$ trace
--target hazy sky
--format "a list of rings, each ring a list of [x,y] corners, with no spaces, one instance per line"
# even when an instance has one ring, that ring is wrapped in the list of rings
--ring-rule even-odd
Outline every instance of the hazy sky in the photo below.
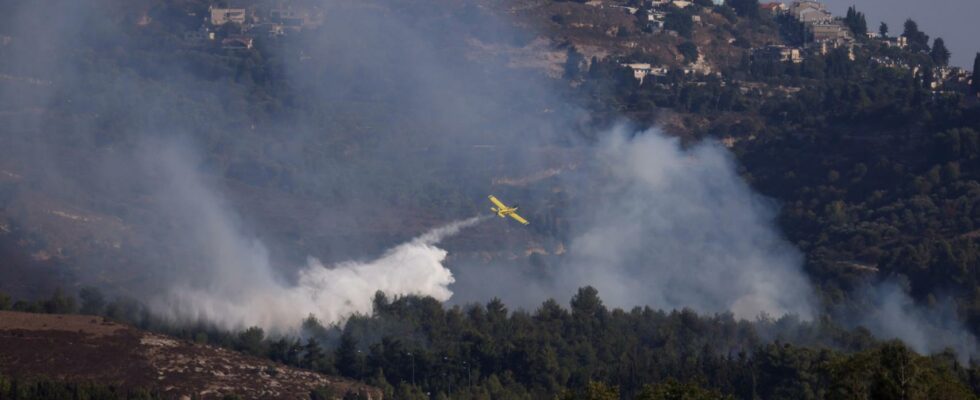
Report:
[[[951,64],[971,69],[974,57],[980,49],[980,23],[976,20],[980,14],[980,0],[939,0],[933,1],[911,0],[822,0],[835,15],[843,16],[849,6],[853,5],[867,16],[869,30],[877,32],[880,21],[884,21],[889,27],[890,35],[901,34],[905,20],[910,17],[919,24],[919,29],[930,35],[930,40],[941,36],[952,53]]]

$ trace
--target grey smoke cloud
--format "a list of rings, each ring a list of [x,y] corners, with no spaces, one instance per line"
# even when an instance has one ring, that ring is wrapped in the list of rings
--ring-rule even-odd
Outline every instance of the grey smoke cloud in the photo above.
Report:
[[[529,308],[548,298],[563,299],[583,285],[595,286],[606,303],[616,307],[649,306],[667,309],[691,308],[701,312],[733,312],[737,318],[754,319],[764,314],[776,318],[790,313],[806,319],[814,316],[813,291],[802,269],[802,255],[781,237],[773,222],[777,208],[769,201],[755,194],[735,172],[733,157],[722,146],[708,142],[684,150],[677,139],[665,137],[657,128],[635,133],[627,127],[618,127],[604,134],[581,172],[564,177],[563,185],[574,199],[569,214],[581,216],[573,220],[567,253],[557,258],[548,273],[503,267],[491,270],[462,268],[457,277],[458,291],[486,293],[481,283],[496,280],[509,300],[515,297]]]
[[[851,324],[865,327],[877,337],[883,339],[900,339],[917,351],[926,354],[938,353],[948,348],[955,351],[961,362],[965,363],[978,356],[978,342],[976,337],[968,331],[957,317],[954,302],[945,301],[933,306],[917,304],[908,293],[907,285],[890,280],[874,285],[867,285],[854,294],[858,309],[841,312],[840,318]]]
[[[781,316],[790,313],[809,319],[813,314],[813,291],[801,269],[802,257],[778,232],[774,225],[775,209],[772,204],[752,192],[736,173],[731,155],[719,145],[708,142],[684,151],[678,140],[665,137],[657,129],[633,134],[620,127],[609,134],[600,144],[596,160],[598,171],[594,192],[585,195],[577,208],[588,216],[584,227],[579,227],[571,244],[566,287],[592,281],[612,304],[631,305],[647,304],[668,309],[690,307],[703,312],[732,311],[737,317],[752,319],[762,314]]]
[[[310,107],[271,121],[221,126],[213,117],[246,112],[250,107],[238,107],[248,96],[226,76],[208,80],[157,59],[118,73],[76,59],[75,48],[119,43],[84,43],[108,37],[125,44],[129,39],[110,3],[58,2],[71,7],[55,14],[55,30],[38,29],[30,19],[11,26],[14,43],[3,48],[4,73],[48,80],[49,85],[8,86],[0,94],[13,123],[0,129],[6,161],[31,180],[31,188],[68,203],[116,218],[140,241],[135,253],[125,253],[129,269],[117,288],[155,293],[153,308],[160,314],[185,321],[204,319],[225,327],[263,326],[274,332],[294,329],[309,314],[338,323],[351,314],[370,312],[370,299],[378,289],[391,295],[426,294],[442,301],[476,301],[501,296],[507,303],[532,308],[545,298],[567,299],[579,286],[596,285],[607,305],[692,308],[703,312],[732,312],[740,318],[793,314],[808,318],[817,314],[812,287],[801,270],[802,255],[784,240],[773,223],[777,206],[753,193],[737,174],[731,154],[711,142],[686,148],[655,130],[636,132],[622,126],[603,133],[597,144],[572,144],[568,131],[582,120],[582,112],[549,88],[551,82],[537,73],[507,68],[498,54],[474,60],[470,44],[475,40],[521,46],[521,36],[493,16],[477,13],[466,21],[446,18],[444,12],[389,4],[391,8],[331,8],[327,25],[284,44],[282,61],[292,100]],[[443,222],[471,215],[481,204],[494,178],[536,173],[556,165],[582,164],[516,192],[530,198],[556,187],[568,194],[569,206],[560,216],[570,220],[565,254],[550,257],[542,268],[466,264],[446,268],[447,249],[435,243],[453,232],[440,231],[415,239],[406,238],[441,222],[416,215],[424,206],[473,203],[473,207],[438,208]],[[924,326],[932,321],[894,290],[871,291],[872,306],[857,318],[882,335],[906,338],[924,352],[973,336],[938,335]],[[295,238],[276,234],[288,221],[275,220],[276,202],[267,211],[246,206],[253,191],[292,191],[290,195],[313,199],[316,210]],[[79,115],[71,132],[45,130],[48,116],[31,110],[73,100],[67,111]],[[428,224],[403,237],[377,237],[388,233],[386,227],[361,232],[348,231],[354,225],[420,218]],[[535,147],[574,147],[582,159],[566,160],[559,153],[546,162]],[[295,250],[311,257],[307,262],[284,263],[276,259],[276,247]],[[16,13],[44,18],[51,6],[23,3]],[[299,251],[289,246],[322,234],[348,237],[318,241]],[[101,126],[105,115],[124,115],[124,126]],[[110,92],[108,103],[88,102],[93,93]],[[78,34],[101,29],[112,33],[103,37]],[[95,261],[82,272],[100,271]],[[251,185],[248,192],[230,186]],[[162,82],[142,76],[165,76]]]

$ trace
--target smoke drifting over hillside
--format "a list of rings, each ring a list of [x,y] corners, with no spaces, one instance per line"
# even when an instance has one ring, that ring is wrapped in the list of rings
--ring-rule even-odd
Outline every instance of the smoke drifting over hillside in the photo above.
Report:
[[[172,286],[161,295],[151,299],[151,307],[159,314],[173,319],[192,323],[206,321],[230,330],[257,326],[276,333],[295,333],[304,319],[312,314],[326,324],[340,323],[353,314],[370,314],[375,293],[379,291],[391,297],[411,295],[429,296],[444,302],[451,297],[452,272],[443,265],[448,252],[436,246],[441,240],[486,219],[478,217],[457,221],[429,231],[410,241],[396,246],[375,259],[361,262],[352,261],[326,267],[318,259],[310,258],[294,283],[281,278],[270,260],[268,252],[260,242],[245,235],[233,212],[208,186],[192,166],[197,165],[183,146],[155,144],[156,153],[146,155],[149,169],[161,171],[163,177],[154,196],[169,209],[172,221],[184,235],[182,247],[203,258],[194,265],[174,265],[167,274]]]
[[[955,351],[961,362],[965,363],[978,356],[978,348],[977,338],[967,330],[956,314],[955,302],[946,301],[932,307],[916,304],[909,295],[906,287],[894,281],[887,281],[877,285],[867,286],[855,294],[858,309],[840,312],[838,318],[854,326],[862,326],[868,329],[877,337],[883,339],[900,339],[919,352],[926,354],[938,353],[948,348]]]
[[[588,223],[578,231],[570,246],[572,260],[569,273],[563,275],[566,287],[592,281],[612,304],[633,305],[647,304],[669,309],[688,307],[709,312],[732,311],[737,317],[752,319],[762,314],[780,316],[791,313],[807,318],[811,317],[813,292],[801,271],[802,257],[774,228],[774,207],[752,192],[736,173],[731,156],[719,145],[701,144],[690,150],[681,150],[679,140],[666,138],[653,129],[629,139],[625,130],[610,133],[600,146],[597,161],[602,175],[596,178],[600,183],[596,192],[586,196],[579,209],[588,215]]]
[[[0,93],[4,160],[30,182],[10,191],[19,204],[30,204],[35,194],[118,221],[127,240],[80,266],[79,280],[103,284],[105,259],[124,259],[126,275],[104,285],[119,292],[150,292],[154,312],[181,321],[206,320],[227,328],[259,326],[278,332],[292,331],[311,313],[326,322],[339,322],[355,313],[368,313],[376,290],[394,296],[417,294],[442,300],[483,301],[497,295],[509,304],[531,308],[548,298],[565,299],[581,286],[596,286],[605,302],[614,306],[689,307],[701,312],[732,312],[741,318],[795,314],[807,319],[819,312],[798,251],[785,241],[773,224],[776,206],[753,193],[737,174],[730,153],[710,143],[685,149],[656,130],[634,133],[623,127],[600,133],[598,142],[585,144],[571,128],[583,126],[581,110],[551,90],[549,79],[536,71],[511,70],[503,54],[474,54],[473,41],[505,48],[525,45],[528,38],[472,4],[416,7],[395,2],[322,2],[330,9],[325,26],[264,48],[269,62],[211,49],[188,49],[165,27],[143,26],[145,7],[98,0],[92,6],[63,0],[73,12],[57,12],[57,35],[29,22],[7,26],[13,44],[2,47],[1,72],[48,85],[5,85]],[[485,210],[485,196],[494,179],[572,163],[561,157],[573,151],[585,155],[580,167],[522,191],[511,202],[556,192],[567,193],[570,205],[556,213],[570,221],[566,254],[541,270],[461,265],[451,272],[439,241],[484,219],[463,219],[408,240],[422,230]],[[855,319],[880,333],[904,338],[923,351],[974,340],[962,350],[975,352],[975,339],[968,334],[939,335],[911,321],[932,320],[910,309],[902,292],[886,288],[870,294],[872,308]],[[16,14],[43,20],[55,6],[23,3]],[[311,255],[305,266],[293,269],[276,250]],[[5,216],[29,226],[31,212]],[[48,42],[42,57],[34,55],[32,41]],[[295,203],[315,204],[313,213],[289,207]],[[523,254],[525,247],[495,249],[504,254]],[[411,221],[416,223],[408,229],[390,221]],[[142,52],[161,43],[172,47]],[[328,257],[356,261],[320,262]]]
[[[814,314],[812,288],[801,270],[802,257],[774,228],[775,206],[752,192],[735,172],[733,160],[725,149],[709,142],[684,150],[677,139],[666,138],[658,129],[635,133],[622,126],[602,135],[603,139],[592,149],[590,162],[574,175],[565,175],[562,183],[575,199],[568,213],[576,216],[567,253],[546,271],[519,271],[503,266],[492,271],[462,268],[457,277],[460,296],[476,293],[475,298],[508,294],[508,299],[530,308],[549,298],[561,299],[586,284],[596,287],[605,302],[616,307],[649,306],[667,309],[691,308],[701,312],[732,312],[739,318],[753,319],[762,315],[777,317],[792,313],[807,319]]]

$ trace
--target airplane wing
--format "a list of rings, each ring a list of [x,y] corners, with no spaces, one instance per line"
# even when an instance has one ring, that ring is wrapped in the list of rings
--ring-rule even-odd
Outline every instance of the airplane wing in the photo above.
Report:
[[[519,215],[516,213],[512,212],[508,214],[507,215],[524,225],[529,225],[529,222]]]
[[[494,196],[490,194],[489,199],[493,204],[497,206],[498,209],[502,209],[509,208],[505,205]]]

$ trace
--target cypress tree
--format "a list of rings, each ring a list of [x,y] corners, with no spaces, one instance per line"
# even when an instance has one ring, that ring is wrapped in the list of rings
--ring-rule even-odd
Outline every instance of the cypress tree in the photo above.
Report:
[[[866,19],[863,13],[857,11],[856,7],[852,6],[848,8],[844,22],[853,33],[857,36],[864,36],[867,32],[867,24]]]
[[[934,41],[930,55],[934,63],[940,66],[947,66],[951,55],[948,49],[945,47],[943,39],[937,37]]]
[[[978,52],[975,57],[972,74],[971,84],[972,90],[973,88],[974,93],[980,93],[980,52]]]

